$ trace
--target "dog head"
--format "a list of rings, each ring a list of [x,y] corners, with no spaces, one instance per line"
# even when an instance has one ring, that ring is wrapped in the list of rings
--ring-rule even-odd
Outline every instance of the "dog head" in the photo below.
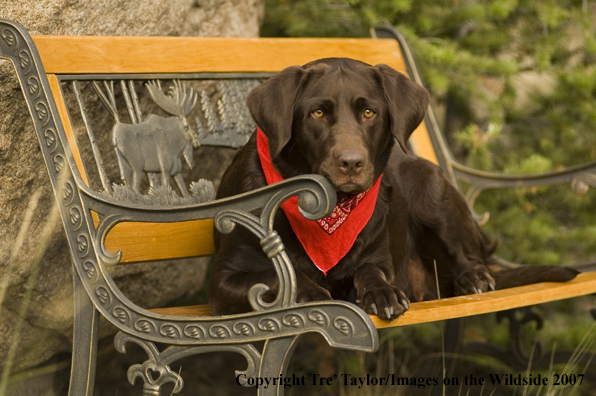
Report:
[[[402,74],[385,65],[370,66],[362,62],[343,58],[332,58],[315,61],[300,67],[289,67],[252,90],[247,99],[247,105],[255,121],[268,138],[271,158],[285,178],[302,173],[314,173],[326,176],[340,193],[356,194],[370,188],[385,168],[395,140],[405,152],[408,138],[424,117],[428,104],[428,94],[424,88],[412,82]]]

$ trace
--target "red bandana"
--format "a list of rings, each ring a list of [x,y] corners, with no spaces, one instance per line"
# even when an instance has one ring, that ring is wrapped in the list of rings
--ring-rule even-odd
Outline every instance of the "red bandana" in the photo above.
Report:
[[[317,268],[325,274],[343,258],[351,248],[359,234],[369,221],[374,210],[380,186],[381,178],[380,176],[370,189],[354,196],[338,198],[337,204],[332,213],[328,217],[315,221],[305,219],[300,213],[298,207],[298,197],[293,197],[284,202],[281,207],[289,221],[292,228],[307,253]],[[265,134],[258,127],[257,132],[257,148],[263,170],[268,184],[272,184],[284,180],[274,167],[269,152],[268,140]]]

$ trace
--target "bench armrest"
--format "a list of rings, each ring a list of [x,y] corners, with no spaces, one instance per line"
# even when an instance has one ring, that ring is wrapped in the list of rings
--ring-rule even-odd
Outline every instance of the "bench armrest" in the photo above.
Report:
[[[475,217],[481,224],[485,224],[489,218],[489,214],[485,213],[481,215],[476,214],[473,209],[476,199],[485,191],[491,189],[519,188],[552,185],[556,184],[569,183],[574,193],[582,195],[586,194],[590,186],[596,187],[596,162],[591,162],[555,171],[534,174],[516,175],[506,175],[481,171],[470,168],[451,160],[451,164],[455,178],[471,185],[465,193],[467,202]]]
[[[453,160],[450,160],[451,171],[456,180],[469,184],[468,188],[465,192],[466,201],[475,219],[482,225],[486,224],[491,216],[487,211],[481,214],[475,212],[474,207],[476,200],[484,191],[492,189],[525,188],[569,183],[573,192],[579,195],[583,195],[587,193],[590,187],[596,187],[596,162],[591,162],[554,171],[533,174],[515,175],[506,175],[481,171],[467,167]],[[496,264],[505,268],[518,268],[521,264],[510,262],[499,257],[495,257]],[[568,266],[581,270],[593,270],[596,262],[587,262],[583,263],[575,263]]]
[[[217,229],[223,233],[230,233],[238,223],[247,228],[259,238],[264,252],[273,263],[280,281],[280,291],[276,300],[270,304],[264,303],[261,297],[269,288],[261,284],[253,286],[249,295],[250,303],[256,311],[286,307],[296,302],[296,282],[293,267],[285,251],[283,243],[273,228],[275,214],[283,202],[292,197],[297,196],[300,211],[305,218],[314,220],[327,216],[335,208],[336,198],[335,190],[327,179],[318,175],[307,175],[296,177],[243,194],[200,204],[168,207],[125,204],[97,193],[84,185],[79,185],[82,191],[81,197],[89,220],[94,212],[102,215],[95,230],[91,229],[99,259],[104,265],[111,266],[119,263],[122,255],[121,251],[113,253],[107,250],[105,244],[107,235],[114,226],[122,222],[176,222],[212,218]]]

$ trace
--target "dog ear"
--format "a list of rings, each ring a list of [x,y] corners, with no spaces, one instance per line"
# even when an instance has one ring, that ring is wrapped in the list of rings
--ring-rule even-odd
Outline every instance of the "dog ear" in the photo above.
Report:
[[[389,111],[392,127],[392,132],[404,152],[407,152],[407,148],[406,143],[410,136],[424,118],[429,104],[429,95],[426,89],[407,78],[405,75],[384,64],[378,64],[375,68],[380,78],[385,97],[389,107]]]
[[[246,101],[249,110],[258,127],[264,132],[268,139],[271,158],[275,158],[287,143],[291,137],[292,132],[293,116],[294,107],[302,85],[305,73],[303,67],[293,66],[283,70],[252,90],[249,94]]]

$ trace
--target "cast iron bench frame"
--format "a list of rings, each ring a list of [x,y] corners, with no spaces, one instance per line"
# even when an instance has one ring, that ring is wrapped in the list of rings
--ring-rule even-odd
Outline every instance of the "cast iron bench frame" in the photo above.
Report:
[[[390,323],[367,315],[358,306],[339,301],[297,304],[293,269],[272,226],[274,213],[285,199],[298,194],[304,214],[313,219],[326,215],[335,205],[335,193],[327,180],[315,175],[299,177],[240,196],[205,203],[164,206],[124,203],[90,188],[63,95],[63,85],[84,81],[126,81],[162,79],[212,79],[265,78],[289,66],[324,57],[353,57],[372,64],[385,63],[407,74],[418,83],[422,83],[410,50],[401,36],[391,28],[377,28],[372,39],[232,39],[164,37],[98,37],[32,36],[18,23],[0,19],[0,58],[12,60],[33,120],[72,253],[75,311],[70,395],[92,395],[94,382],[99,313],[120,330],[114,340],[117,350],[125,353],[125,343],[138,343],[148,354],[149,360],[129,368],[128,379],[143,378],[145,395],[159,395],[162,384],[172,381],[177,392],[183,385],[181,377],[170,370],[169,363],[186,356],[215,351],[232,351],[244,355],[248,362],[247,377],[277,377],[283,375],[300,335],[309,332],[319,332],[334,347],[371,352],[377,350],[379,342],[376,329],[457,318],[537,304],[596,292],[596,273],[583,273],[570,283],[558,284],[545,283],[487,293],[412,304],[407,313]],[[153,230],[151,236],[159,238],[167,227],[192,227],[195,237],[212,233],[212,223],[195,221],[211,218],[221,232],[229,232],[237,224],[247,227],[261,239],[264,251],[272,259],[280,278],[280,294],[272,306],[258,300],[263,288],[256,286],[251,297],[254,313],[212,318],[206,306],[155,309],[146,310],[127,300],[109,275],[111,266],[128,262],[213,254],[212,245],[179,252],[175,246],[167,252],[150,251],[128,256],[127,250],[139,240],[128,241],[117,230],[131,226],[127,234]],[[438,128],[433,112],[430,108],[428,115],[410,140],[411,151],[440,165],[456,186],[460,180],[469,183],[468,198],[471,208],[478,194],[487,189],[566,183],[579,191],[596,184],[596,162],[542,175],[504,176],[475,171],[455,162]],[[259,395],[283,395],[283,387],[273,386],[258,390]],[[266,341],[261,353],[251,344]],[[230,142],[219,140],[211,144],[224,146]],[[165,350],[158,350],[156,343],[169,345]],[[250,213],[260,208],[260,217]],[[120,234],[110,242],[110,233]],[[502,261],[503,266],[515,265]]]

